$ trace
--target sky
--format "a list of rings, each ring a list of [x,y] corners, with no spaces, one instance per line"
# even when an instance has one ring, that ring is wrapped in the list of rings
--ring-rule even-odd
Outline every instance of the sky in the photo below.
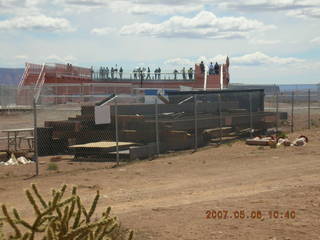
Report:
[[[291,84],[320,83],[320,0],[155,0],[0,0],[0,67],[23,67],[25,62],[40,63],[70,63],[84,67],[115,66],[122,66],[125,71],[131,71],[135,67],[160,67],[168,72],[185,67],[190,67],[203,60],[206,64],[214,62],[224,63],[226,57],[230,56],[230,68],[231,82],[236,83]]]

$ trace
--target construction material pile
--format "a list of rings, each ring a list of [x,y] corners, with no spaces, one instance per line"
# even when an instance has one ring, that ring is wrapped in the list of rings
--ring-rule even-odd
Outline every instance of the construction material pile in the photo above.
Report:
[[[308,142],[309,141],[307,137],[302,135],[297,138],[296,138],[292,141],[290,141],[288,137],[281,137],[271,136],[263,137],[259,136],[254,138],[248,139],[246,140],[246,144],[249,145],[267,146],[276,147],[283,146],[287,147],[292,146],[305,146]]]
[[[4,152],[1,152],[0,155],[0,166],[7,166],[20,165],[24,165],[29,164],[34,162],[30,160],[23,156],[18,157],[18,159],[12,152],[10,158],[8,158],[8,153]]]
[[[53,155],[70,152],[69,146],[90,143],[97,144],[102,141],[115,142],[118,131],[118,142],[129,142],[140,146],[154,144],[158,140],[160,152],[180,150],[203,146],[211,142],[232,138],[237,138],[243,135],[248,135],[250,131],[261,132],[273,126],[277,120],[277,116],[272,112],[264,112],[263,91],[252,92],[252,104],[249,104],[248,92],[239,92],[223,91],[223,95],[219,101],[217,93],[210,95],[200,95],[195,98],[194,93],[170,97],[166,103],[157,105],[151,104],[117,104],[117,112],[113,102],[107,102],[111,99],[89,106],[82,106],[81,114],[64,121],[46,121],[44,128],[38,129],[39,155]],[[105,124],[97,120],[97,109],[100,116],[107,116]],[[95,155],[101,154],[101,147],[90,151]],[[78,149],[74,150],[82,153],[89,150],[76,148]],[[105,152],[113,152],[115,148],[105,149]],[[120,151],[129,151],[129,146],[125,149]],[[153,149],[155,145],[150,145],[149,149]],[[118,127],[116,132],[116,122]]]

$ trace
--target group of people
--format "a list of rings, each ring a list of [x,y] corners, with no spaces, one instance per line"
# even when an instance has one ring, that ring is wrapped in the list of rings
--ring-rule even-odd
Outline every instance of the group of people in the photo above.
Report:
[[[121,80],[123,76],[123,69],[121,66],[118,71],[117,64],[115,68],[111,67],[109,71],[109,68],[107,67],[100,67],[99,72],[99,79],[117,79],[119,77]]]
[[[159,67],[154,70],[154,77],[151,77],[151,71],[149,67],[145,68],[144,67],[142,68],[138,67],[140,68],[135,68],[133,71],[133,78],[136,80],[151,80],[151,78],[155,80],[160,80],[161,78],[161,68]],[[193,68],[189,68],[187,71],[185,67],[183,67],[183,69],[179,72],[176,68],[173,72],[174,78],[174,80],[177,80],[177,76],[179,73],[182,74],[182,79],[185,80],[186,80],[188,75],[189,80],[192,80],[193,78]],[[165,75],[162,79],[166,80],[167,78],[170,79],[170,77],[166,76]],[[165,73],[166,75],[168,74],[166,73]]]
[[[148,68],[142,67],[144,68],[139,67],[137,68],[135,68],[132,73],[133,73],[133,78],[136,80],[141,79],[139,80],[146,78],[146,80],[150,80],[151,78],[151,71],[149,67]]]
[[[133,77],[136,81],[137,79],[142,80],[151,80],[151,71],[149,67],[145,68],[145,67],[142,68],[140,67],[133,69]],[[159,67],[154,70],[154,80],[160,80],[161,78],[161,68]]]
[[[132,73],[134,81],[135,80],[149,80],[153,79],[156,80],[160,80],[161,78],[161,68],[159,67],[154,70],[154,77],[151,77],[151,72],[150,67],[144,68],[146,67],[138,67],[133,69]],[[98,74],[98,78],[101,79],[123,79],[123,69],[121,66],[118,70],[117,64],[115,67],[111,67],[110,69],[107,67],[100,67]],[[188,80],[186,79],[192,80],[194,77],[194,70],[191,66],[188,70],[184,66],[181,71],[174,69],[173,74],[173,79],[177,81],[178,75],[179,74],[183,75],[182,76],[182,80]],[[212,61],[208,66],[209,72],[208,70],[209,75],[219,74],[220,72],[220,67],[218,63],[213,64]],[[205,72],[205,66],[202,60],[199,66],[200,66],[200,70],[203,75]],[[131,75],[130,78],[132,77]]]
[[[188,75],[189,80],[192,80],[193,78],[193,68],[190,68],[186,71],[185,67],[183,67],[180,73],[182,74],[182,79],[185,80],[187,79],[187,73]],[[174,80],[177,80],[177,76],[179,73],[179,72],[176,68],[173,72],[174,76]]]
[[[209,75],[219,74],[220,70],[220,67],[218,63],[216,62],[214,66],[212,62],[211,62],[208,67],[209,71]],[[201,61],[200,66],[201,73],[204,74],[205,72],[205,66],[203,62],[204,61]]]

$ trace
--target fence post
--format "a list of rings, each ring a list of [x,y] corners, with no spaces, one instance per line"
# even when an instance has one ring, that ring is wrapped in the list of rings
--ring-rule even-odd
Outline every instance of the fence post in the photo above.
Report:
[[[194,122],[195,126],[194,124],[195,128],[195,143],[194,150],[197,151],[198,145],[198,124],[197,120],[198,122],[197,115],[197,96],[198,95],[194,94],[194,120],[195,120]]]
[[[116,138],[116,160],[118,167],[119,165],[119,143],[118,128],[118,111],[117,96],[115,99],[115,126],[116,130],[115,128]]]
[[[221,99],[221,94],[218,94],[218,104],[219,120],[219,127],[220,131],[219,129],[220,133],[219,133],[220,135],[220,144],[222,144],[222,114]]]
[[[250,91],[249,93],[249,113],[250,129],[250,135],[251,139],[253,135],[253,123],[252,108],[252,96]]]
[[[294,130],[294,91],[292,91],[292,95],[291,100],[292,104],[291,109],[291,134]]]
[[[279,123],[279,94],[277,91],[276,96],[276,133],[278,133]]]
[[[155,102],[155,124],[156,132],[155,130],[156,136],[156,145],[157,155],[160,155],[160,150],[159,135],[159,126],[158,111],[158,100],[156,95]]]
[[[0,87],[0,107],[3,107],[4,106],[3,101],[4,96],[2,95],[4,95],[3,90],[3,88],[1,84]]]
[[[311,92],[309,88],[308,93],[308,129],[312,128],[311,127]]]
[[[36,176],[40,175],[39,174],[39,169],[38,152],[38,144],[37,127],[37,113],[36,100],[34,96],[33,99],[33,111],[34,129],[34,159],[36,166]]]

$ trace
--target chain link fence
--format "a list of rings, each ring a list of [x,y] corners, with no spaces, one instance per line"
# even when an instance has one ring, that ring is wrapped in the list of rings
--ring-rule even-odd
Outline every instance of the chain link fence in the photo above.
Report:
[[[78,162],[89,165],[79,165],[79,169],[92,166],[92,162],[109,162],[118,164],[133,160],[151,158],[170,152],[184,150],[191,150],[196,151],[201,147],[213,144],[220,144],[231,140],[258,135],[271,128],[287,132],[306,129],[320,126],[320,96],[318,91],[300,90],[282,92],[276,91],[265,94],[263,90],[253,90],[197,91],[184,92],[170,91],[159,91],[154,89],[150,92],[128,92],[125,87],[119,88],[115,86],[82,84],[77,86],[68,84],[64,85],[49,85],[44,88],[36,105],[32,103],[32,88],[28,88],[18,91],[13,87],[1,86],[0,147],[0,152],[27,153],[25,156],[33,159],[36,164],[36,174],[39,174],[39,163],[48,156],[52,159],[67,159],[69,165]],[[78,96],[72,93],[79,91]]]
[[[277,92],[265,95],[266,110],[276,112],[281,115],[287,115],[287,120],[282,120],[276,123],[276,127],[279,127],[282,131],[289,132],[297,131],[305,129],[309,129],[313,127],[320,127],[320,99],[319,90],[303,89],[305,90],[300,90]]]

